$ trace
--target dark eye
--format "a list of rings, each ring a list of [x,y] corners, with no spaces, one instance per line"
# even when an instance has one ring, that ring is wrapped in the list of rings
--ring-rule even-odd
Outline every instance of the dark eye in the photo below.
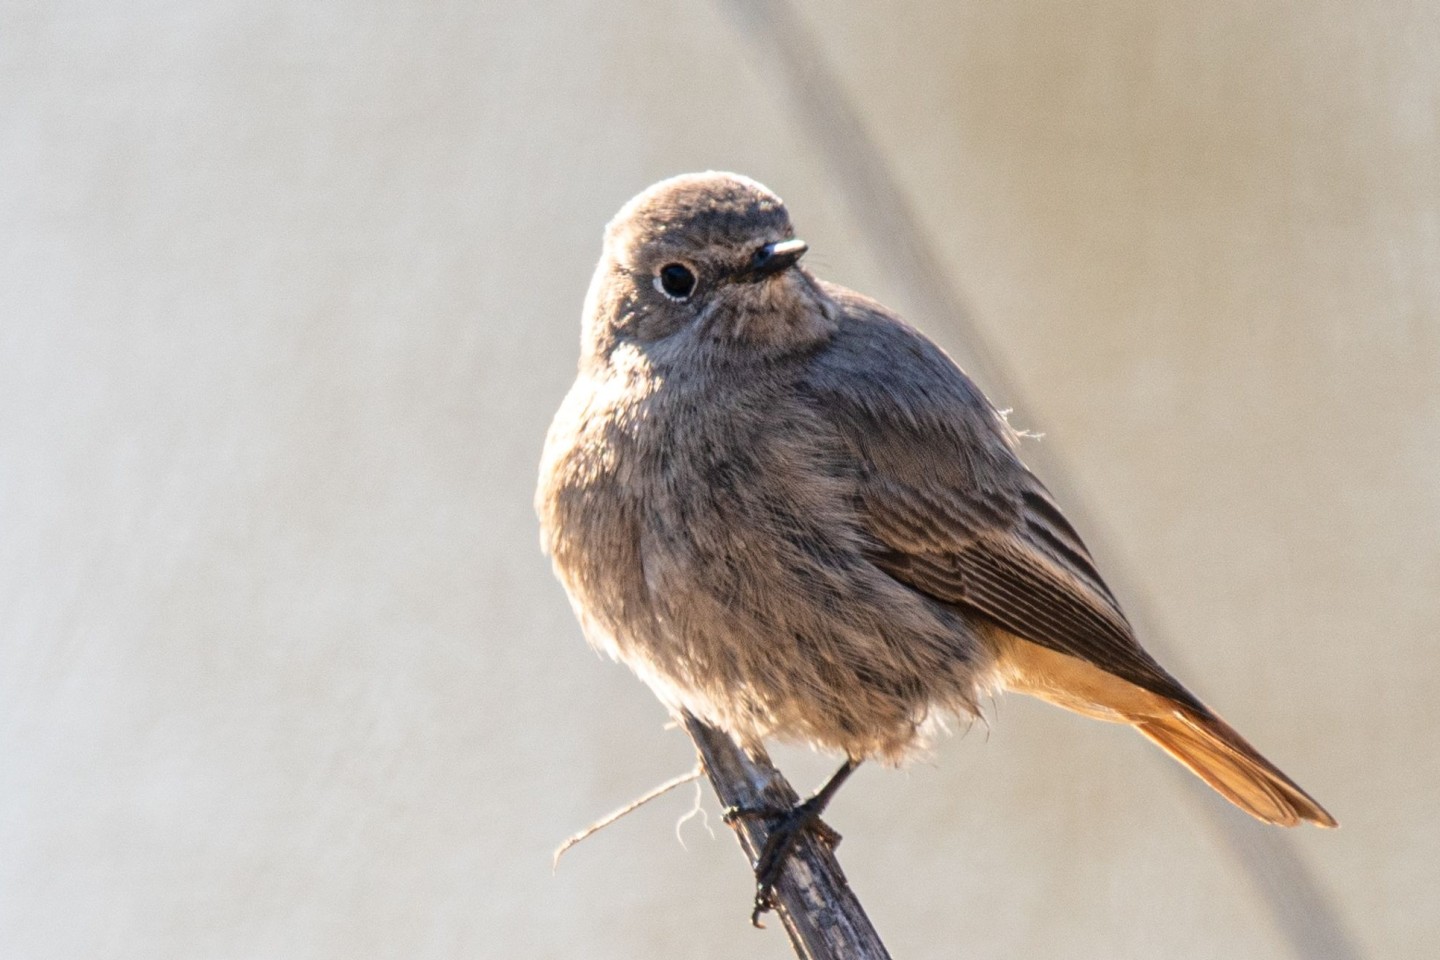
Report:
[[[655,280],[656,288],[672,299],[683,301],[690,296],[696,285],[696,276],[690,268],[680,263],[668,263],[661,268]]]

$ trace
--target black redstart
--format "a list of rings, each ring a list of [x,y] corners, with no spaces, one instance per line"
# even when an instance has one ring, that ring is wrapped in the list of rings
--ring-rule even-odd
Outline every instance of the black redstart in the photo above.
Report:
[[[980,698],[1000,688],[1020,691],[1094,718],[1130,724],[1241,809],[1267,823],[1337,825],[1324,809],[1162,668],[1141,646],[1079,537],[1045,488],[1017,456],[1015,435],[985,396],[938,347],[874,300],[817,279],[797,263],[805,252],[780,199],[753,179],[706,172],[662,181],[630,200],[610,224],[585,305],[579,375],[549,430],[536,498],[545,545],[592,644],[629,665],[671,709],[689,711],[752,746],[771,736],[843,754],[847,763],[804,813],[811,817],[863,759],[899,760],[921,743],[925,720],[937,711],[974,715]]]

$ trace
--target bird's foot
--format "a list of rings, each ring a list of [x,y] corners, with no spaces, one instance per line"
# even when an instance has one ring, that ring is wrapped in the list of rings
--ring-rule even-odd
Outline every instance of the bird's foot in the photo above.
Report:
[[[726,807],[722,814],[722,821],[728,826],[733,826],[736,821],[743,819],[783,820],[792,816],[801,808],[816,804],[817,798],[813,797],[806,801],[792,806],[767,805]],[[812,808],[810,823],[819,839],[833,849],[840,843],[842,836],[818,817],[823,809],[819,804]]]
[[[802,831],[808,828],[814,830],[820,840],[832,849],[840,842],[841,836],[818,818],[838,790],[860,764],[859,758],[847,757],[846,761],[814,795],[805,801],[788,808],[758,807],[726,809],[724,816],[725,822],[730,825],[739,817],[761,817],[773,821],[754,867],[757,887],[751,919],[754,926],[764,928],[759,917],[775,907],[774,888],[780,877],[783,867]]]
[[[819,818],[830,797],[816,796],[790,807],[764,806],[727,808],[723,814],[724,822],[732,826],[737,819],[762,819],[770,821],[768,835],[754,866],[756,889],[751,919],[754,926],[764,928],[759,917],[775,908],[774,889],[782,873],[787,858],[804,830],[812,829],[819,840],[833,849],[842,840],[841,835]]]

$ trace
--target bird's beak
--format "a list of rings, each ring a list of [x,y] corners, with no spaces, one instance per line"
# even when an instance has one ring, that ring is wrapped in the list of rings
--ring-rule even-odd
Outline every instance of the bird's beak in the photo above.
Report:
[[[803,240],[791,239],[767,244],[756,251],[748,268],[737,279],[749,282],[757,281],[774,275],[794,265],[808,251],[808,246]]]

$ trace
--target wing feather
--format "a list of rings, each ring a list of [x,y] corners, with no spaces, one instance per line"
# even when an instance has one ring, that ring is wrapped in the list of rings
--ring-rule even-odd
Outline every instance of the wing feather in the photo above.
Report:
[[[809,387],[839,434],[854,485],[855,513],[870,545],[870,561],[892,578],[938,602],[987,619],[1020,640],[1011,644],[1023,660],[1021,689],[1092,716],[1127,720],[1238,806],[1265,821],[1290,825],[1303,820],[1334,827],[1335,819],[1172,678],[1143,649],[1082,540],[1041,483],[1016,457],[1013,434],[999,413],[942,351],[872,302],[839,288],[826,288],[843,311],[839,334],[814,360]],[[1051,683],[1036,687],[1029,669],[1038,665],[1037,675]]]
[[[939,601],[978,613],[1019,637],[1091,663],[1112,674],[1203,711],[1203,707],[1142,649],[1082,540],[1038,479],[1022,464],[1014,450],[1014,436],[1000,414],[939,348],[865,299],[841,290],[846,319],[831,346],[815,362],[809,387],[855,457],[857,512],[874,547],[871,560],[891,577]],[[876,356],[890,360],[877,368]]]

